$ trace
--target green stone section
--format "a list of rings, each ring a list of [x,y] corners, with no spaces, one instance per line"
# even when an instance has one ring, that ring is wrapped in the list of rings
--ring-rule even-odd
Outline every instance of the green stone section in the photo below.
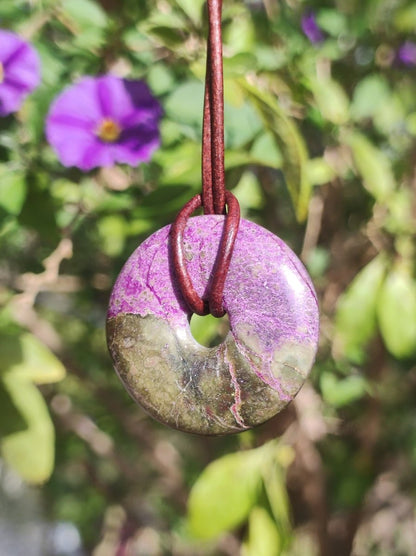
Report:
[[[120,314],[107,320],[107,339],[114,365],[122,381],[134,400],[142,406],[156,419],[169,426],[187,432],[206,435],[219,435],[233,433],[261,424],[283,409],[289,400],[267,384],[257,375],[256,358],[247,356],[248,350],[237,344],[231,331],[222,344],[213,348],[206,348],[195,341],[189,329],[174,330],[165,320],[152,316],[143,317],[133,314]],[[289,390],[298,390],[302,382],[297,372],[291,373],[290,367],[285,366],[283,375],[297,386]]]

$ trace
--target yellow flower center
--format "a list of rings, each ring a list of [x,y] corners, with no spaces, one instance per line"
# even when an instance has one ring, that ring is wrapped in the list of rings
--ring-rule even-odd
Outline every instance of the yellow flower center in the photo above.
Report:
[[[121,128],[116,122],[109,118],[105,118],[99,125],[96,133],[99,138],[103,141],[111,143],[117,141],[121,133]]]
[[[0,61],[0,85],[4,80],[4,67],[2,63]]]

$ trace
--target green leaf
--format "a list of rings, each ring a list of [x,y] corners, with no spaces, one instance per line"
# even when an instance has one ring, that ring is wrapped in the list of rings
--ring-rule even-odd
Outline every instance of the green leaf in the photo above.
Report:
[[[225,135],[225,143],[227,148],[232,148],[236,149],[241,147],[254,139],[261,129],[261,122],[256,112],[251,105],[246,102],[240,106],[236,106],[226,103],[224,109]]]
[[[1,372],[8,372],[18,379],[23,379],[34,382],[37,384],[45,384],[60,381],[65,377],[65,369],[63,365],[49,349],[30,333],[23,333],[18,336],[2,332],[0,336],[0,350],[2,354]]]
[[[105,38],[105,31],[108,21],[107,16],[105,12],[98,3],[91,0],[64,0],[59,8],[62,14],[62,17],[72,31],[74,36],[71,45],[83,50],[92,50],[100,48],[104,44]]]
[[[318,157],[317,158],[309,159],[306,165],[306,173],[310,182],[315,185],[322,185],[331,181],[336,175],[334,169],[326,162],[324,158]]]
[[[351,147],[355,165],[359,174],[362,176],[365,187],[372,196],[379,202],[385,202],[396,187],[395,180],[390,162],[385,154],[377,148],[363,135],[357,132],[351,132],[346,137],[346,143]]]
[[[3,0],[0,3],[0,18],[4,19],[13,18],[17,18],[17,14],[22,11],[22,6],[15,0]]]
[[[373,75],[370,75],[358,82],[357,86],[355,87],[351,109],[352,117],[357,120],[364,118],[374,117],[380,110],[384,110],[391,97],[391,93],[387,81],[381,76],[377,74]]]
[[[192,334],[196,341],[205,346],[209,347],[210,345],[214,345],[213,342],[219,334],[219,327],[221,323],[221,319],[216,318],[209,314],[205,316],[201,316],[193,313],[190,324]]]
[[[153,93],[158,96],[166,93],[171,90],[174,86],[174,77],[172,73],[169,68],[164,65],[160,63],[158,64],[154,64],[149,70],[147,77],[147,81]]]
[[[182,15],[171,11],[164,13],[158,11],[153,13],[150,19],[143,21],[139,28],[145,35],[153,35],[156,39],[169,48],[175,49],[183,46],[186,32],[187,34],[186,22]]]
[[[62,87],[62,75],[66,69],[65,65],[62,59],[56,56],[55,45],[49,43],[45,44],[41,42],[36,42],[36,49],[41,59],[42,79],[42,85],[47,87],[43,87],[49,91],[51,87]]]
[[[191,491],[188,504],[188,516],[190,531],[196,537],[202,539],[209,539],[214,538],[224,532],[234,528],[243,522],[256,502],[261,481],[262,450],[251,450],[224,456],[210,464],[202,473],[194,485]]]
[[[337,379],[335,375],[329,372],[325,372],[321,374],[320,382],[320,386],[324,400],[328,403],[336,408],[339,408],[349,404],[363,397],[368,392],[368,384],[364,377],[357,375],[352,375],[340,380]]]
[[[416,234],[416,221],[414,217],[412,206],[413,194],[411,190],[405,187],[398,190],[389,198],[388,209],[389,213],[385,222],[385,228],[393,235],[403,236]]]
[[[282,445],[276,445],[273,443],[269,446],[275,448],[270,452],[271,462],[265,458],[262,475],[265,490],[270,507],[275,520],[275,526],[279,532],[280,544],[283,548],[289,544],[291,537],[291,528],[289,502],[286,486],[286,470],[292,462],[294,458],[294,452],[290,446]]]
[[[347,18],[345,14],[336,9],[320,9],[317,15],[317,22],[320,28],[338,39],[340,34],[346,34],[348,31],[348,23]]]
[[[387,99],[374,116],[374,125],[377,131],[382,135],[390,137],[394,137],[398,129],[402,129],[406,122],[407,110],[406,104],[403,100],[402,96],[397,92],[396,92]]]
[[[79,28],[84,30],[94,27],[104,28],[107,24],[107,17],[105,12],[98,3],[91,0],[62,0],[60,8],[64,16],[68,18],[76,24]]]
[[[13,400],[8,391],[4,386],[3,380],[0,380],[0,438],[7,435],[23,430],[27,428],[27,424],[13,402]]]
[[[416,282],[404,264],[397,264],[388,275],[381,289],[378,300],[377,309],[378,319],[381,333],[386,346],[390,353],[398,358],[405,358],[416,354]]]
[[[239,201],[242,212],[243,213],[250,209],[260,209],[264,203],[264,199],[260,185],[257,176],[252,172],[248,170],[243,173],[237,185],[233,190],[234,193]]]
[[[257,69],[257,64],[256,57],[250,52],[241,52],[229,58],[224,58],[224,74],[226,78],[225,88],[229,82],[231,81],[230,77],[241,76],[246,75],[249,71]]]
[[[205,3],[205,0],[175,0],[175,2],[190,19],[197,25],[201,24],[202,16],[202,9]]]
[[[283,164],[282,168],[298,221],[306,219],[312,186],[306,175],[307,150],[302,137],[293,121],[287,117],[274,97],[241,80],[241,85],[261,116],[264,125],[273,136],[283,157]]]
[[[98,221],[97,226],[100,237],[103,252],[112,257],[120,255],[123,249],[127,232],[127,226],[124,216],[113,214],[104,217]]]
[[[314,80],[311,85],[317,105],[323,117],[330,122],[337,125],[341,125],[347,122],[349,118],[349,100],[344,90],[340,84],[331,78],[325,78],[327,79]]]
[[[358,273],[338,302],[335,320],[335,332],[334,336],[335,352],[348,358],[353,362],[361,363],[365,356],[365,346],[374,334],[376,329],[376,310],[379,292],[386,270],[386,264],[383,256],[377,256]]]
[[[26,187],[25,176],[20,171],[12,169],[4,164],[0,165],[0,207],[1,207],[11,214],[18,215],[22,209],[26,196]]]
[[[201,81],[192,80],[176,87],[166,100],[164,104],[165,114],[174,121],[193,126],[200,129],[202,125],[204,94],[204,86]]]
[[[1,446],[2,455],[6,462],[12,467],[29,483],[38,484],[42,483],[48,479],[52,473],[54,462],[54,429],[44,400],[37,387],[24,378],[15,376],[14,373],[8,372],[4,377],[5,386],[16,407],[29,425],[26,430],[7,435],[2,439]]]
[[[204,87],[201,81],[192,80],[177,87],[167,99],[165,105],[165,110],[168,117],[172,120],[191,127],[197,131],[196,139],[200,137],[202,126],[204,91]],[[254,138],[262,127],[255,111],[248,103],[243,103],[236,106],[227,102],[226,101],[224,109],[225,129],[225,143],[227,148],[238,148],[245,144]]]
[[[397,11],[394,18],[394,24],[397,29],[402,32],[409,32],[413,33],[416,26],[416,5],[413,3],[409,3],[411,4]]]
[[[249,529],[247,541],[243,544],[242,551],[242,556],[279,556],[281,553],[281,538],[274,522],[267,510],[261,507],[256,507],[250,512],[249,521]]]
[[[266,166],[277,169],[282,167],[284,161],[281,153],[271,132],[269,131],[265,131],[256,138],[250,151],[250,155],[256,160]]]
[[[60,235],[57,229],[56,222],[56,207],[50,194],[50,191],[46,191],[41,188],[40,182],[43,177],[39,176],[27,178],[28,191],[21,211],[19,215],[19,221],[23,226],[34,229],[44,240],[51,244],[55,244],[59,241]]]
[[[224,31],[224,43],[227,49],[228,50],[235,54],[244,54],[253,52],[256,42],[256,31],[254,21],[248,12],[241,10],[241,13],[232,20],[230,25],[227,25]]]
[[[159,180],[159,185],[189,185],[196,189],[201,181],[201,149],[200,145],[192,141],[182,141],[179,145],[167,150],[160,150],[155,153],[153,160],[163,168],[163,173]]]

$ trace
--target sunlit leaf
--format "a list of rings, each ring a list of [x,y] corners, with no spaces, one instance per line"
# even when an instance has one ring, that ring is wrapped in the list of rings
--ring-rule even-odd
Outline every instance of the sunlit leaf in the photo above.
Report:
[[[230,81],[231,81],[230,77],[240,76],[245,75],[248,71],[256,69],[257,65],[256,57],[250,52],[241,52],[229,58],[224,58],[224,74],[227,79],[225,86],[229,85]],[[229,97],[227,94],[227,101]]]
[[[102,28],[106,26],[107,22],[107,17],[105,12],[98,3],[91,0],[63,0],[60,4],[60,8],[62,11],[63,15],[70,19],[82,29],[94,27],[98,27]]]
[[[188,505],[188,515],[190,531],[196,537],[203,539],[215,538],[223,532],[232,529],[244,521],[257,500],[261,478],[261,450],[251,450],[225,456],[213,462],[204,470],[191,490]]]
[[[225,30],[224,37],[224,42],[227,48],[234,54],[251,53],[256,42],[256,32],[253,18],[246,12],[241,11],[241,12]]]
[[[254,108],[249,103],[245,102],[241,106],[236,106],[226,103],[224,108],[225,130],[225,143],[226,147],[236,149],[242,147],[249,142],[254,139],[262,127],[261,122]]]
[[[403,187],[394,193],[389,200],[388,207],[389,213],[386,219],[385,226],[390,233],[399,235],[416,234],[416,221],[413,214],[412,205],[413,194],[410,189]]]
[[[416,283],[409,271],[404,265],[396,265],[388,275],[382,287],[378,298],[377,311],[380,329],[382,336],[387,348],[395,357],[400,358],[408,357],[416,354]]]
[[[23,377],[18,377],[13,373],[9,372],[3,377],[6,388],[16,407],[27,422],[28,429],[5,436],[1,442],[1,453],[6,462],[22,476],[27,482],[38,484],[47,480],[52,472],[54,463],[54,428],[45,402],[37,387]]]
[[[374,334],[376,329],[376,310],[380,288],[386,271],[386,263],[383,257],[377,256],[359,272],[341,297],[338,302],[335,320],[335,355],[343,355],[355,362],[362,362],[365,355],[365,346]]]
[[[182,141],[179,145],[168,150],[161,150],[154,154],[154,161],[161,166],[163,172],[159,180],[159,186],[164,184],[175,185],[188,185],[197,189],[201,181],[201,168],[200,155],[201,149],[198,143],[191,141]]]
[[[351,147],[355,165],[359,173],[362,177],[364,186],[375,199],[380,202],[386,201],[389,196],[396,186],[391,164],[386,155],[376,147],[363,135],[358,132],[351,132],[346,137],[346,142]]]
[[[122,253],[127,232],[127,228],[125,220],[122,216],[114,214],[106,216],[99,220],[98,224],[97,224],[103,252],[111,256],[116,256]]]
[[[239,201],[242,212],[252,209],[260,209],[264,203],[264,198],[262,194],[258,179],[254,173],[246,170],[241,177],[237,185],[233,190],[234,193]]]
[[[348,31],[348,21],[346,15],[339,10],[335,8],[336,9],[320,9],[316,19],[318,24],[321,29],[328,33],[337,38]]]
[[[326,162],[324,158],[316,157],[318,158],[308,159],[306,166],[306,173],[310,182],[314,185],[321,185],[330,182],[336,175],[334,169]]]
[[[0,438],[7,435],[23,430],[27,428],[27,424],[26,422],[16,407],[7,389],[5,388],[2,380],[0,380]]]
[[[63,379],[65,375],[65,369],[63,365],[49,349],[34,336],[29,333],[23,333],[19,335],[6,334],[3,330],[0,335],[0,346],[2,357],[0,371],[9,373],[17,379],[24,379],[39,384],[45,384],[59,381]]]
[[[325,372],[321,375],[320,382],[320,386],[324,400],[335,408],[339,408],[349,404],[363,397],[368,392],[368,384],[364,377],[358,375],[354,375],[338,380],[335,375],[329,372]]]
[[[175,87],[172,92],[166,100],[164,104],[164,109],[167,115],[174,121],[201,128],[202,123],[204,92],[204,86],[202,82],[195,80],[191,80]]]
[[[354,90],[353,99],[351,107],[351,111],[353,118],[358,119],[372,117],[380,110],[385,109],[386,103],[390,100],[391,94],[387,81],[381,76],[377,74],[367,76],[367,77],[358,82]]]
[[[250,513],[249,520],[248,540],[243,545],[242,552],[242,556],[279,556],[281,553],[281,541],[279,533],[272,518],[265,508],[256,506]]]
[[[319,80],[313,80],[312,87],[317,105],[323,117],[330,122],[339,125],[346,123],[349,118],[349,100],[344,90],[340,84],[334,80],[329,78]]]
[[[272,134],[282,154],[283,160],[282,168],[286,182],[295,210],[297,218],[301,221],[306,218],[312,187],[305,170],[308,157],[306,147],[302,137],[293,121],[283,112],[275,98],[242,80],[241,85],[259,112],[264,125]]]
[[[161,64],[154,64],[150,69],[147,78],[147,82],[152,91],[156,95],[160,95],[165,93],[171,90],[174,83],[174,79],[172,73],[165,65]]]
[[[280,546],[285,547],[289,544],[291,537],[290,508],[288,495],[286,487],[286,470],[293,460],[295,455],[291,447],[284,445],[275,445],[274,452],[270,452],[270,459],[265,459],[262,476],[263,476],[264,487],[267,497],[275,522],[275,526],[279,534],[279,542]]]
[[[397,11],[393,19],[395,27],[400,31],[405,32],[414,32],[416,24],[416,5],[411,2],[408,5],[398,10]]]
[[[199,25],[201,22],[202,14],[202,10],[205,0],[175,0],[175,2],[183,11],[194,23]]]
[[[284,160],[271,131],[267,131],[260,134],[253,143],[253,145],[250,151],[250,155],[254,157],[254,159],[272,168],[281,168],[283,164]]]
[[[159,11],[155,11],[149,19],[143,22],[140,26],[140,30],[147,35],[153,35],[157,41],[170,48],[175,49],[183,45],[186,31],[186,22],[184,17],[179,13],[175,13],[170,10],[168,13]]]
[[[217,339],[224,336],[224,331],[227,332],[229,328],[228,322],[223,319],[216,318],[211,315],[201,316],[194,314],[191,320],[190,325],[193,337],[202,345],[209,347],[216,344]]]
[[[0,167],[0,206],[8,212],[15,215],[19,214],[22,208],[26,195],[26,186],[25,177],[20,171],[9,168],[3,164]]]

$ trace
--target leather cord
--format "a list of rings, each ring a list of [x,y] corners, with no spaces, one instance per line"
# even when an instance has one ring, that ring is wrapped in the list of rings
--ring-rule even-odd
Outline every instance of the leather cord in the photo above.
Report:
[[[195,196],[180,210],[171,229],[170,236],[174,270],[183,298],[192,312],[201,315],[211,314],[216,317],[222,317],[225,313],[223,306],[223,291],[239,226],[240,216],[239,204],[234,195],[225,189],[224,164],[224,108],[222,44],[221,24],[222,0],[207,0],[209,26],[204,103],[202,149],[202,193]],[[198,294],[193,286],[186,265],[183,241],[183,237],[188,218],[201,206],[205,214],[226,214],[223,232],[217,255],[209,288],[208,298],[204,300]]]

